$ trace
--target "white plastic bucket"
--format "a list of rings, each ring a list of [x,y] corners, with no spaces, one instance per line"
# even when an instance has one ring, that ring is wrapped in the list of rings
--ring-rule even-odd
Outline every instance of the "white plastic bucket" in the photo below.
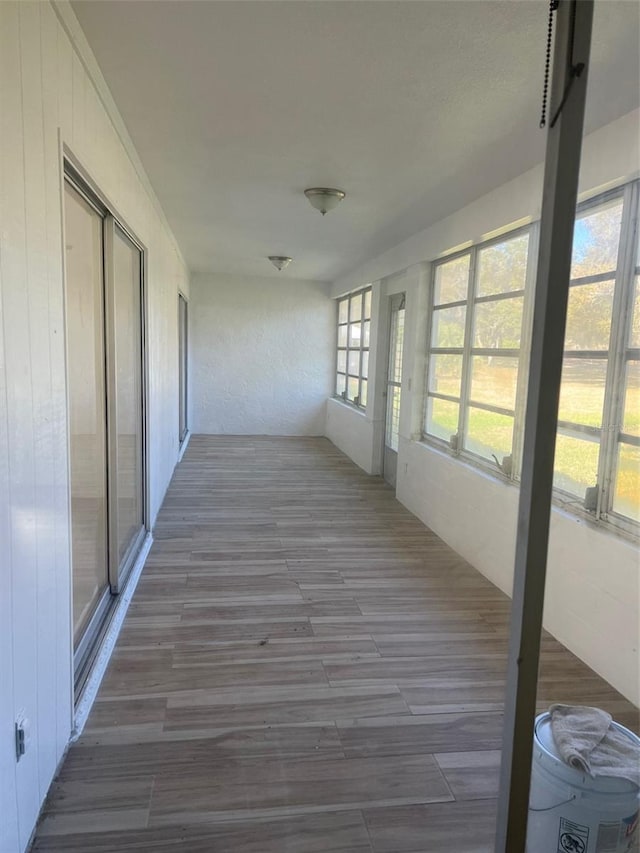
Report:
[[[552,734],[550,713],[543,713],[535,719],[534,742],[528,827],[527,853],[625,853],[637,849],[639,794],[637,786],[630,781],[612,777],[592,777],[564,763],[559,755]],[[612,723],[618,730],[640,744],[640,738],[617,723]]]

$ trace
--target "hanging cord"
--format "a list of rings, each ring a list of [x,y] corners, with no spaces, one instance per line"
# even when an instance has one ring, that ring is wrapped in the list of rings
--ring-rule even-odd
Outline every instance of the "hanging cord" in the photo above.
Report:
[[[546,117],[548,93],[552,50],[554,13],[557,9],[559,0],[550,0],[548,19],[548,27],[546,51],[544,77],[540,128],[544,128],[546,124]]]
[[[554,127],[569,96],[573,83],[577,77],[580,77],[585,67],[584,63],[573,64],[573,59],[576,7],[577,0],[572,0],[571,23],[571,32],[570,36],[571,50],[570,75],[559,105],[550,122],[549,127]],[[552,46],[553,24],[553,14],[558,8],[559,0],[550,0],[546,54],[541,118],[540,127],[544,128],[546,124],[546,115]]]

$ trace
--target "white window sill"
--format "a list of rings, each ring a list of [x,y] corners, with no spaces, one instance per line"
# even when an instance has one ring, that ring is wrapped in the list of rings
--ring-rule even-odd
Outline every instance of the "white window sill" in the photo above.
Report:
[[[366,417],[366,408],[361,407],[350,401],[339,397],[333,397],[328,398],[329,402],[336,404],[364,417]]]

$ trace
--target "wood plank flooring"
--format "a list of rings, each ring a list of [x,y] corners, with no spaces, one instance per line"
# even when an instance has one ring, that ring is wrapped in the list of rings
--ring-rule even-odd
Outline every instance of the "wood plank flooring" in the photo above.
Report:
[[[157,523],[155,541],[83,737],[71,748],[48,797],[34,844],[35,851],[238,853],[483,853],[492,849],[502,720],[509,600],[404,509],[381,479],[367,476],[324,439],[194,437],[173,479]],[[539,697],[541,711],[552,701],[582,702],[607,708],[620,721],[637,730],[638,711],[547,634],[544,638]]]

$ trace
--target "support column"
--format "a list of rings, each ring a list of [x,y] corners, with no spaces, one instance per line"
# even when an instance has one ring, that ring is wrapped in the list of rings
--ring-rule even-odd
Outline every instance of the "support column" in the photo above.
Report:
[[[501,775],[495,853],[525,853],[533,740],[552,492],[555,445],[573,240],[594,0],[559,0],[556,21],[553,82],[547,143],[531,349],[517,533]]]

